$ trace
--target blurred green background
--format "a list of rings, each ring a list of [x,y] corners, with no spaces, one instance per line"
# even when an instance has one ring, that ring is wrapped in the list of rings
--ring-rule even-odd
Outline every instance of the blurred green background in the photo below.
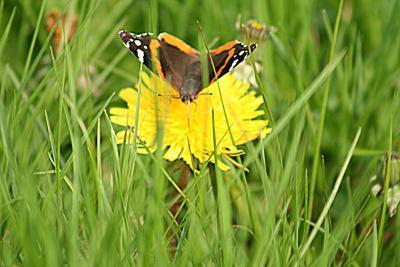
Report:
[[[400,150],[400,99],[398,91],[400,83],[400,0],[311,1],[224,0],[54,1],[6,0],[0,4],[0,266],[115,266],[119,265],[160,266],[174,265],[183,266],[333,266],[400,266],[399,216],[388,217],[385,199],[397,183],[400,159],[395,158],[389,163],[384,156],[387,152]],[[262,65],[260,94],[264,95],[274,120],[268,118],[276,133],[264,142],[256,141],[242,147],[247,153],[241,157],[249,172],[237,168],[221,173],[211,165],[195,177],[190,173],[184,201],[175,191],[168,178],[178,180],[188,171],[182,162],[165,162],[157,152],[154,156],[138,155],[128,146],[116,146],[107,113],[110,107],[125,105],[117,96],[118,89],[133,85],[139,78],[139,63],[122,44],[117,34],[122,28],[134,32],[170,32],[198,49],[203,47],[196,21],[200,22],[209,43],[215,47],[233,39],[246,40],[236,25],[239,15],[242,22],[252,19],[277,29],[257,51]],[[371,195],[371,177],[375,176],[384,189],[376,198]],[[177,224],[169,210],[176,201],[183,203]],[[340,60],[331,74],[322,71],[325,65]],[[354,150],[350,148],[360,126],[361,134]],[[344,177],[338,192],[333,187],[338,178]],[[171,239],[178,242],[171,253]],[[348,154],[351,159],[350,165],[344,163]],[[324,205],[334,198],[333,206]],[[64,32],[71,34],[68,38],[62,38]],[[302,98],[307,92],[311,98]]]

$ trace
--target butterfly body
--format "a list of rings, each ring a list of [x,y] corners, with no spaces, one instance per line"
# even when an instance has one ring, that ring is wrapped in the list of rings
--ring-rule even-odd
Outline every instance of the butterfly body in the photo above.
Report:
[[[143,64],[158,75],[161,79],[167,81],[179,94],[181,100],[186,103],[192,102],[198,98],[199,94],[203,88],[202,68],[200,58],[200,53],[178,38],[166,33],[156,36],[150,33],[139,34],[135,34],[125,31],[120,31],[119,34],[124,44],[139,60]],[[208,84],[212,83],[230,71],[245,59],[249,54],[249,50],[252,51],[256,48],[255,44],[251,44],[250,49],[245,45],[237,41],[232,41],[212,51],[211,52],[212,64],[209,58],[208,61]],[[215,73],[213,67],[212,62],[215,68]]]

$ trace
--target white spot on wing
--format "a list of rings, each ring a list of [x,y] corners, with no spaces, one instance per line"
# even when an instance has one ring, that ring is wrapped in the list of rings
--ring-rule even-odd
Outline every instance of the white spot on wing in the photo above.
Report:
[[[141,63],[144,63],[144,53],[141,49],[137,49],[137,54],[138,58]]]
[[[147,45],[144,45],[143,47],[145,50],[148,49]]]
[[[161,33],[159,33],[158,36],[158,40],[162,41],[163,35],[164,35],[167,33],[165,32]]]
[[[237,59],[235,59],[229,69],[229,72],[236,66],[239,60]]]
[[[135,41],[134,39],[134,42],[136,46],[140,46],[141,45],[141,41],[136,39]]]
[[[125,43],[124,41],[124,45],[128,48],[130,48],[130,42],[129,41]]]
[[[239,52],[239,56],[241,56],[246,52],[243,50]]]

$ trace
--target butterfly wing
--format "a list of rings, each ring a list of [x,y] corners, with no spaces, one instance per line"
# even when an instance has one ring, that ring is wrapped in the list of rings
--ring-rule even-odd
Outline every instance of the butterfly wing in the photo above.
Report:
[[[151,70],[153,67],[154,53],[157,46],[157,42],[154,42],[154,35],[150,33],[138,34],[134,34],[124,30],[121,30],[119,34],[124,44],[139,60],[142,63]]]
[[[210,84],[214,82],[217,78],[220,78],[227,73],[240,64],[249,54],[249,48],[241,42],[235,41],[231,41],[221,46],[216,49],[211,51],[211,55],[215,68],[216,74],[214,71],[211,64],[210,59],[209,60],[208,68],[209,76],[209,80]],[[251,44],[250,49],[251,53],[256,48],[256,44]]]
[[[189,72],[192,72],[194,66],[196,66],[200,64],[199,52],[191,47],[187,44],[176,37],[167,33],[161,33],[158,37],[159,45],[159,56],[163,72],[166,79],[173,87],[181,93],[181,89],[184,83],[187,78]],[[201,80],[201,76],[195,78]],[[199,70],[199,75],[201,73]]]
[[[161,79],[166,80],[179,92],[186,75],[189,66],[195,62],[200,61],[199,52],[194,49],[179,39],[167,33],[159,34],[157,39],[152,33],[135,34],[125,31],[120,31],[119,34],[124,44],[145,66],[158,75]]]

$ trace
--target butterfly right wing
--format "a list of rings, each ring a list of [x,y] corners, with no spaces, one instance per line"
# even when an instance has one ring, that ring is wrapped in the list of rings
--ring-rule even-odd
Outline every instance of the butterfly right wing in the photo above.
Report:
[[[211,51],[211,55],[215,69],[215,73],[212,67],[210,60],[208,65],[209,79],[210,84],[216,81],[216,79],[220,78],[227,73],[240,64],[249,54],[249,48],[244,44],[240,42],[236,41],[231,41],[221,46],[216,49]],[[251,53],[256,48],[256,44],[251,44],[250,49]]]

